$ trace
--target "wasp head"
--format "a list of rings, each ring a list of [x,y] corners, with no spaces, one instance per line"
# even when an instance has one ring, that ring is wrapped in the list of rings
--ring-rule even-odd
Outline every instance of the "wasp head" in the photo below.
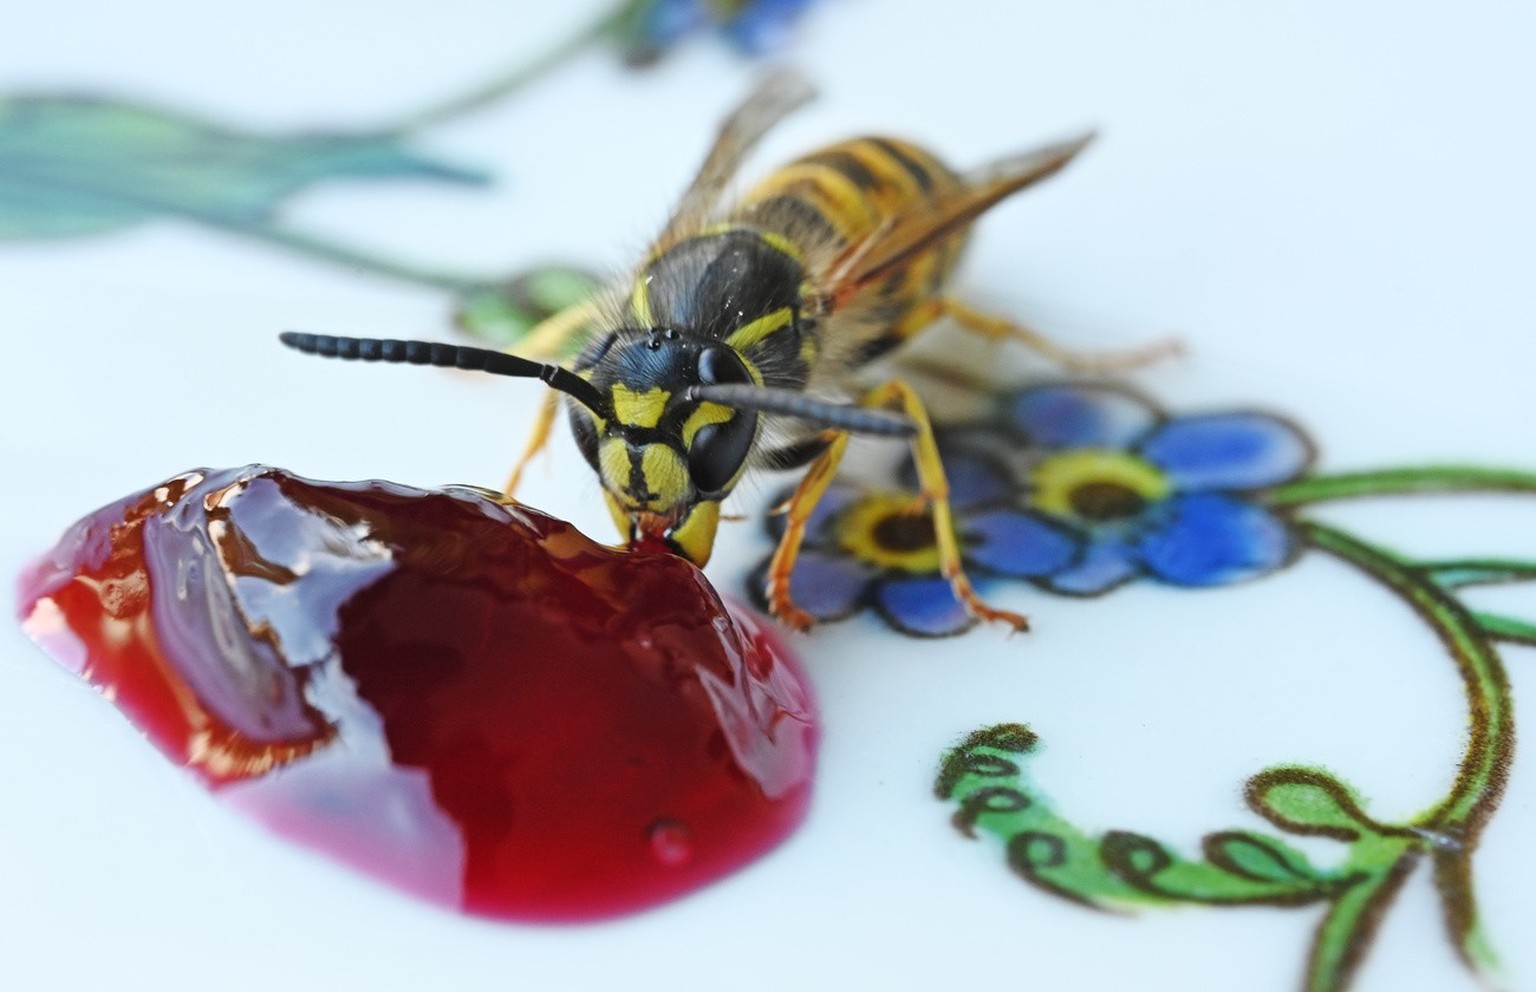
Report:
[[[759,414],[690,397],[690,388],[702,385],[754,385],[757,381],[739,353],[727,345],[664,327],[612,334],[593,354],[576,363],[578,369],[606,399],[603,412],[572,403],[570,417],[578,446],[598,474],[617,525],[633,539],[660,539],[676,552],[702,566],[710,556],[722,501],[740,479],[759,431]]]

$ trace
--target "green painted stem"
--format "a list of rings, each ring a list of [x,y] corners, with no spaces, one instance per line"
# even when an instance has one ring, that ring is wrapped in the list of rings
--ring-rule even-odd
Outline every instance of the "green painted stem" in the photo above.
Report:
[[[436,102],[404,116],[383,133],[394,135],[403,135],[446,122],[507,97],[537,80],[611,33],[630,16],[633,2],[621,2],[541,54],[501,74],[489,82],[447,99]]]
[[[1467,466],[1447,465],[1309,477],[1276,487],[1266,494],[1266,500],[1273,506],[1294,506],[1333,500],[1389,495],[1484,492],[1519,492],[1536,494],[1536,473]]]
[[[1317,930],[1307,964],[1305,992],[1340,992],[1348,988],[1384,916],[1418,859],[1415,852],[1406,851],[1390,863],[1391,867],[1384,872],[1363,876],[1335,899]]]
[[[1431,627],[1452,658],[1462,679],[1470,717],[1467,742],[1450,791],[1438,803],[1414,818],[1411,825],[1454,840],[1464,853],[1475,849],[1479,836],[1503,794],[1514,745],[1513,711],[1506,671],[1489,635],[1453,594],[1437,585],[1426,572],[1345,533],[1311,521],[1299,521],[1302,534],[1314,546],[1349,562],[1401,597]],[[1475,970],[1482,971],[1493,965],[1476,930],[1477,916],[1470,885],[1470,871],[1463,866],[1463,884],[1439,887],[1447,926],[1463,960]]]
[[[1507,676],[1498,655],[1473,616],[1453,595],[1442,589],[1420,571],[1387,552],[1324,525],[1304,520],[1300,525],[1306,538],[1315,546],[1348,561],[1403,598],[1429,624],[1452,657],[1463,680],[1470,716],[1469,738],[1452,790],[1441,802],[1415,819],[1415,825],[1440,832],[1457,833],[1456,827],[1480,828],[1497,802],[1505,782],[1505,767],[1513,752],[1514,728]]]

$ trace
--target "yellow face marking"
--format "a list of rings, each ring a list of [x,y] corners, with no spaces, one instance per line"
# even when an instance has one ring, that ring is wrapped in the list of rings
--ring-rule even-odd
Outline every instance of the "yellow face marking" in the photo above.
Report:
[[[603,441],[599,449],[599,471],[605,491],[627,514],[644,511],[664,513],[684,504],[693,494],[691,479],[681,455],[666,444],[649,444],[636,451],[622,438],[614,437]],[[638,463],[639,484],[645,489],[643,493],[635,492],[635,471]]]
[[[789,324],[793,316],[793,310],[788,307],[783,307],[751,321],[735,330],[726,338],[725,343],[739,352],[748,350],[772,334]]]
[[[643,392],[632,390],[620,383],[614,383],[611,388],[611,396],[615,419],[620,423],[629,426],[648,428],[655,427],[664,412],[670,393],[660,387],[654,387]]]
[[[682,432],[683,446],[690,449],[699,430],[708,425],[722,423],[730,420],[734,412],[731,408],[713,403],[702,403],[684,422]]]
[[[695,504],[683,519],[667,535],[685,557],[699,567],[703,567],[709,561],[720,517],[720,504],[712,500]]]
[[[631,470],[631,462],[627,443],[620,437],[612,437],[603,441],[599,449],[599,472],[605,489],[609,494],[625,492],[629,486]]]
[[[740,358],[754,384],[761,386],[764,384],[762,375],[756,364],[751,361],[742,354]]]
[[[651,508],[665,510],[681,505],[692,495],[693,489],[686,467],[680,455],[671,447],[661,444],[651,444],[644,447],[641,458],[641,474],[646,488],[652,496]]]

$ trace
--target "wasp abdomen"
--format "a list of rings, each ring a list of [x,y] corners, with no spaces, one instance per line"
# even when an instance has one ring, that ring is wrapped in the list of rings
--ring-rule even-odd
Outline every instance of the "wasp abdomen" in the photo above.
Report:
[[[964,186],[961,177],[931,154],[911,143],[890,138],[866,137],[838,143],[797,160],[769,176],[746,196],[736,216],[762,227],[772,229],[793,240],[822,239],[843,246],[859,243],[902,216],[918,213]],[[890,316],[888,333],[865,346],[868,358],[897,346],[929,321],[919,310],[943,291],[967,237],[963,232],[936,242],[867,291],[853,305],[873,307]]]

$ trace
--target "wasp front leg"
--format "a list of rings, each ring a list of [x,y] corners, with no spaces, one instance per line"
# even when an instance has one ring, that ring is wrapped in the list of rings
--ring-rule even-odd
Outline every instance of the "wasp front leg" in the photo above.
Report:
[[[589,329],[596,312],[593,302],[588,300],[567,307],[551,315],[531,329],[526,337],[507,350],[521,357],[559,359],[572,350],[572,344]],[[505,496],[513,496],[530,462],[547,444],[558,412],[559,394],[550,390],[545,395],[534,421],[527,444],[512,470],[504,489]]]
[[[560,394],[549,389],[542,398],[540,407],[533,424],[528,441],[523,452],[514,466],[504,488],[504,492],[507,497],[513,496],[529,463],[547,444],[559,409]]]
[[[842,431],[833,432],[826,446],[814,460],[785,506],[786,528],[769,564],[766,591],[771,613],[784,625],[802,632],[808,629],[814,621],[810,615],[793,604],[790,589],[791,577],[805,534],[808,521],[834,477],[846,451],[850,435]]]

